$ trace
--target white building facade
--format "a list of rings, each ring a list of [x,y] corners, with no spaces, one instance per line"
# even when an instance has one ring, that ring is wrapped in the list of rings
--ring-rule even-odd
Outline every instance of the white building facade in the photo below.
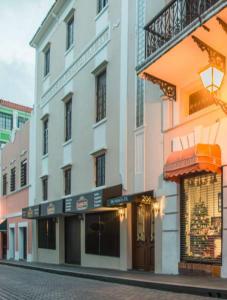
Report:
[[[205,219],[211,235],[203,230],[192,233],[193,219],[188,222],[182,213],[184,208],[187,214],[197,210],[197,196],[202,190],[193,191],[192,186],[184,178],[177,177],[177,183],[171,181],[165,172],[169,166],[166,162],[175,163],[176,150],[186,150],[195,147],[195,152],[198,144],[217,144],[224,149],[218,140],[211,143],[209,139],[217,133],[218,126],[204,122],[203,115],[207,113],[207,107],[202,107],[201,112],[189,111],[189,106],[201,96],[188,97],[197,91],[199,79],[191,83],[194,89],[187,90],[187,82],[192,80],[184,77],[184,73],[174,74],[178,70],[177,65],[171,65],[172,57],[165,61],[162,32],[156,32],[158,26],[152,29],[156,34],[151,41],[143,27],[151,20],[154,24],[166,10],[172,16],[168,9],[172,5],[179,8],[178,1],[167,1],[125,0],[93,1],[88,8],[84,0],[66,1],[58,0],[53,6],[32,40],[31,44],[36,50],[36,98],[33,121],[31,126],[36,134],[31,137],[31,157],[33,172],[30,194],[30,207],[24,210],[24,216],[33,219],[33,261],[56,263],[73,263],[85,266],[118,269],[138,269],[168,274],[176,274],[193,269],[225,277],[225,252],[221,253],[223,242],[220,232],[224,233],[222,211],[223,189],[220,185],[220,172],[224,159],[208,176],[216,176],[210,186],[216,195],[210,198],[207,205],[199,203],[203,208],[203,215],[196,215]],[[170,95],[163,101],[163,87],[159,82],[170,82],[173,74],[173,83],[170,90],[174,93],[174,87],[181,85],[176,94],[182,101],[170,101]],[[152,80],[148,82],[136,76],[136,67],[140,77],[147,79],[149,74],[154,77],[157,71],[163,81]],[[205,238],[210,242],[195,254],[195,245]],[[186,30],[194,20],[198,21],[196,15],[181,26]],[[162,58],[163,54],[164,60],[160,66],[149,69],[152,64]],[[182,206],[183,199],[193,198],[191,206]],[[157,45],[153,54],[147,52],[147,45]],[[205,4],[203,13],[214,9],[213,5]],[[209,258],[204,262],[198,259],[204,254]],[[211,213],[211,206],[218,204],[218,208]],[[202,176],[204,169],[196,175]],[[205,182],[207,178],[196,180]],[[212,115],[213,121],[217,115]],[[200,124],[206,124],[203,129]],[[209,131],[208,135],[201,133]],[[181,179],[185,186],[179,183]]]

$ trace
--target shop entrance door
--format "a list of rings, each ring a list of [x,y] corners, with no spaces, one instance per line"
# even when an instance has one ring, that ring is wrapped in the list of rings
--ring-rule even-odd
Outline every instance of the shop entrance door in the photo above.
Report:
[[[154,214],[153,205],[151,201],[141,201],[143,200],[133,203],[132,221],[133,237],[133,245],[132,249],[133,253],[132,258],[133,256],[133,268],[146,271],[154,271],[154,253],[155,247]]]
[[[66,217],[65,220],[65,262],[71,264],[78,264],[78,266],[81,262],[81,222],[77,216],[74,216],[70,217]]]
[[[27,260],[27,228],[25,227],[22,228],[23,234],[23,259],[26,260]]]
[[[15,257],[15,232],[14,228],[10,228],[9,233],[10,234],[9,237],[9,245],[10,259],[14,259]]]
[[[2,232],[2,258],[5,259],[7,258],[7,232]]]

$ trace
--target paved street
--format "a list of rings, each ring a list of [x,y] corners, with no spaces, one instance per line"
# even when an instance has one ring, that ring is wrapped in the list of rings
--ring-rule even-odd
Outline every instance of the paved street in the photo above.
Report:
[[[170,293],[135,287],[106,283],[93,280],[83,279],[46,273],[42,272],[11,267],[0,265],[0,299],[8,299],[12,300],[19,299],[23,300],[24,299],[55,299],[53,300],[63,299],[104,300],[108,299],[127,300],[127,299],[134,300],[141,299],[162,300],[193,300],[191,299],[205,300],[210,298],[179,294]]]

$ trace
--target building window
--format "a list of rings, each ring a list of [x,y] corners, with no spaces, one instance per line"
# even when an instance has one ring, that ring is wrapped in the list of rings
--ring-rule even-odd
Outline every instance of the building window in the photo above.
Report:
[[[85,250],[87,254],[92,254],[105,256],[120,257],[120,224],[119,215],[117,211],[111,211],[109,212],[98,213],[92,214],[87,214],[85,224]]]
[[[17,120],[17,127],[20,128],[23,126],[23,125],[28,119],[24,117],[19,116]]]
[[[67,51],[73,44],[74,40],[74,16],[72,16],[67,23],[67,43],[66,47]]]
[[[21,162],[21,187],[26,186],[27,184],[27,160],[25,160]]]
[[[98,0],[97,4],[98,2],[98,6],[97,11],[99,13],[105,8],[108,3],[108,0]]]
[[[48,47],[44,52],[44,77],[48,75],[50,71],[50,47]]]
[[[222,208],[221,175],[218,175],[209,173],[205,173],[197,176],[191,176],[183,179],[181,185],[181,260],[185,262],[212,263],[220,264],[222,255]]]
[[[43,126],[43,155],[46,155],[48,152],[48,119],[46,119],[45,121],[44,119]]]
[[[136,108],[136,126],[137,128],[142,126],[144,122],[144,81],[142,79],[138,78],[137,81],[137,91]]]
[[[96,107],[97,105],[96,111],[97,109],[96,118],[96,122],[98,122],[105,118],[106,116],[106,69],[105,71],[98,75],[96,79]]]
[[[103,186],[105,185],[105,154],[101,154],[103,155],[98,156],[95,158],[96,168],[96,187]]]
[[[212,96],[209,92],[204,89],[201,90],[194,93],[189,96],[189,115],[190,115],[203,109],[213,104],[214,104]]]
[[[67,168],[69,169],[64,170],[64,175],[65,191],[65,195],[70,195],[71,193],[71,168]]]
[[[1,129],[12,130],[13,126],[13,115],[1,112],[0,113],[0,127]]]
[[[56,248],[56,222],[54,218],[50,218],[46,219],[42,219],[38,220],[38,248],[45,249],[50,249],[55,250]]]
[[[7,174],[4,174],[3,177],[3,196],[7,195]]]
[[[72,135],[72,100],[69,100],[65,105],[65,141],[67,141],[71,139]]]
[[[10,190],[11,192],[15,191],[16,187],[16,169],[15,167],[11,169],[11,173],[10,184]]]
[[[47,177],[43,177],[42,180],[42,187],[43,197],[43,201],[47,201],[48,199],[48,177],[46,176]]]

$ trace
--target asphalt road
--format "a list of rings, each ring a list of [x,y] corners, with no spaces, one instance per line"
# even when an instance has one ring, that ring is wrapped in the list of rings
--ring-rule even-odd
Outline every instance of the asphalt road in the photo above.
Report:
[[[152,300],[196,300],[194,299],[203,300],[210,300],[211,298],[200,297],[191,295],[179,294],[172,293],[153,290],[148,289],[116,284],[106,283],[98,281],[57,275],[48,273],[18,268],[0,265],[0,299],[8,300],[41,299],[39,300],[50,299],[57,300],[61,299],[98,300]]]

